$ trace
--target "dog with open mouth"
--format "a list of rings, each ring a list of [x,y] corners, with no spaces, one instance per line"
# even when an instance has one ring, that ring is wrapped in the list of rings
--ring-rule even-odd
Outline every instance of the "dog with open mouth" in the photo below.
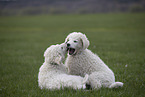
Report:
[[[83,40],[80,36],[74,34],[73,38],[67,38],[65,41],[65,42],[67,46],[67,50],[69,55],[75,55],[80,53],[84,50],[86,50],[84,49],[88,46],[86,45],[89,44],[89,41],[87,41]],[[85,43],[85,44],[84,45],[84,43]]]
[[[78,51],[80,48],[78,47],[79,45],[80,43],[81,45],[80,41],[77,40],[77,39],[74,39],[70,40],[69,42],[69,40],[65,43],[67,43],[67,50],[70,56],[71,55],[75,55]],[[81,46],[80,45],[80,47],[81,47]],[[76,48],[77,47],[79,48]]]
[[[83,77],[86,75],[84,74],[89,74],[89,79],[87,83],[89,85],[94,89],[98,89],[102,87],[115,88],[124,86],[122,82],[115,82],[115,77],[113,72],[99,57],[88,49],[87,49],[89,45],[90,44],[88,39],[87,39],[86,35],[79,32],[72,32],[74,33],[70,33],[65,40],[65,45],[66,43],[68,53],[68,57],[66,59],[65,64],[68,69],[69,74],[74,75],[79,75]]]

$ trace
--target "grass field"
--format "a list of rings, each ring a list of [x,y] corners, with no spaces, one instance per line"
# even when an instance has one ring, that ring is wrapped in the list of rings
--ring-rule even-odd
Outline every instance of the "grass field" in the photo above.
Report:
[[[123,14],[100,14],[78,15],[51,15],[29,16],[18,16],[4,17],[0,17],[0,97],[144,97],[145,89],[145,13],[140,13],[128,14],[130,13]],[[116,81],[120,81],[124,83],[123,88],[115,89],[111,89],[103,88],[99,90],[94,90],[88,91],[67,89],[54,91],[44,90],[39,89],[37,79],[38,81],[38,72],[39,68],[43,62],[43,53],[47,47],[53,44],[62,43],[68,34],[74,31],[80,31],[86,34],[90,42],[89,49],[98,54],[102,59],[115,73]]]

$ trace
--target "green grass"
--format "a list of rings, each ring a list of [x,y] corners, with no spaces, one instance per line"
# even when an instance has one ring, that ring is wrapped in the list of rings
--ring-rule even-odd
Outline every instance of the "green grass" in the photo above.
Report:
[[[100,14],[78,15],[51,15],[29,16],[18,16],[4,17],[0,17],[0,97],[20,97],[24,96],[29,97],[38,97],[42,96],[47,97],[47,96],[52,97],[105,97],[143,97],[145,88],[145,13],[127,14],[123,14]],[[67,89],[54,91],[44,90],[39,89],[37,80],[39,68],[43,62],[43,53],[47,47],[53,44],[62,43],[65,39],[68,34],[74,31],[80,31],[86,34],[90,42],[89,49],[98,54],[102,59],[115,73],[116,81],[120,81],[124,83],[123,88],[115,89],[111,89],[103,88],[99,90],[94,90],[88,91]]]

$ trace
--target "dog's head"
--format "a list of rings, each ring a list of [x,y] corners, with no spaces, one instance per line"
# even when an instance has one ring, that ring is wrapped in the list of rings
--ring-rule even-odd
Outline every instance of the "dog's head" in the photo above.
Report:
[[[67,51],[66,45],[64,43],[62,44],[52,45],[48,48],[47,48],[45,52],[44,51],[45,62],[51,63],[55,63],[59,64],[65,59],[65,55]]]
[[[87,47],[88,49],[89,44],[89,40],[87,39],[86,35],[79,32],[72,32],[74,33],[70,33],[65,40],[65,44],[66,44],[69,55],[74,55],[79,52],[85,50]]]

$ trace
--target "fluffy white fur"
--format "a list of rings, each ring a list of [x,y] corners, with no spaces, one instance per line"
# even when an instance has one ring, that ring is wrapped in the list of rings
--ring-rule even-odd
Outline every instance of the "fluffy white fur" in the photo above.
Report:
[[[62,45],[53,45],[48,48],[47,49],[44,54],[45,60],[45,61],[42,66],[41,66],[39,70],[38,79],[39,87],[42,89],[49,89],[51,90],[63,88],[62,89],[65,87],[70,87],[74,89],[79,89],[83,88],[83,89],[87,87],[85,85],[88,79],[88,75],[84,76],[86,77],[84,78],[80,76],[69,75],[68,76],[67,71],[63,63],[62,62],[65,56],[66,50],[66,48],[65,44],[60,44]]]
[[[85,76],[85,74],[89,74],[89,79],[88,84],[94,89],[98,89],[102,87],[115,88],[124,86],[122,82],[115,82],[115,78],[114,74],[110,68],[95,54],[88,49],[87,49],[89,45],[89,41],[86,36],[86,35],[79,32],[72,32],[74,33],[70,33],[65,40],[65,42],[68,48],[68,56],[66,60],[65,64],[68,68],[68,70],[69,74],[76,75]]]

